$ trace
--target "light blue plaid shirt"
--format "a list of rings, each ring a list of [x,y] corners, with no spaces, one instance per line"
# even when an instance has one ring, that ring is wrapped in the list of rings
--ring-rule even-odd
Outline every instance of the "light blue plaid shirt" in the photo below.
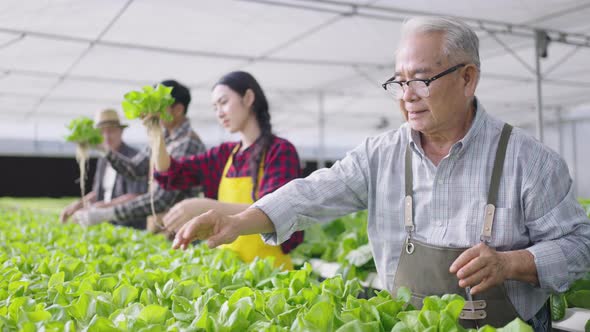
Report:
[[[265,212],[275,225],[276,233],[262,235],[270,245],[283,242],[295,231],[317,222],[327,222],[357,210],[368,209],[368,233],[377,269],[383,285],[391,291],[400,253],[406,234],[403,225],[404,171],[404,153],[409,141],[413,152],[414,208],[417,240],[441,247],[472,247],[480,241],[484,212],[495,153],[503,123],[487,114],[478,102],[475,118],[466,136],[452,147],[450,153],[436,166],[423,154],[418,133],[413,132],[406,123],[398,129],[368,139],[329,169],[318,170],[306,178],[293,181],[253,204]],[[534,256],[541,287],[517,281],[506,281],[505,285],[510,299],[523,319],[528,320],[540,309],[551,291],[563,292],[568,288],[571,282],[590,269],[590,222],[572,192],[572,181],[566,164],[560,156],[521,130],[515,127],[509,141],[496,210],[491,245],[501,251],[527,248]]]

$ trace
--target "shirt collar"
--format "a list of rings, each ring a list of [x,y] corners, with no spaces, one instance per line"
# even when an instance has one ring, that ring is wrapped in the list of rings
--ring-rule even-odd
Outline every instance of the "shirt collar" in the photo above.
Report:
[[[477,98],[474,99],[475,112],[475,116],[473,120],[472,124],[466,135],[453,146],[450,153],[462,153],[469,145],[474,139],[481,130],[488,116],[484,108],[481,104]]]
[[[423,158],[424,154],[421,144],[421,140],[419,132],[413,130],[406,122],[406,125],[408,129],[408,133],[410,145],[411,149],[421,157],[419,158]]]
[[[477,98],[474,99],[475,112],[475,116],[472,123],[470,128],[465,136],[460,140],[453,145],[450,152],[450,156],[456,153],[462,153],[464,150],[479,132],[488,116],[483,107]],[[408,136],[410,145],[413,150],[422,158],[424,154],[421,145],[421,141],[419,132],[412,129],[406,122],[405,126],[406,125],[408,129]]]
[[[236,150],[237,148],[236,156],[239,155],[246,155],[252,152],[254,148],[254,147],[261,143],[260,142],[262,136],[260,135],[252,144],[242,151],[240,151],[242,145],[242,141],[238,141]]]

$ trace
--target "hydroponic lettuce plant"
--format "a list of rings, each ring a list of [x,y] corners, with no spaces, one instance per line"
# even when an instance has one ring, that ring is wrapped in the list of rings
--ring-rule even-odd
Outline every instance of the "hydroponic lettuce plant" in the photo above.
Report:
[[[376,270],[371,250],[368,246],[367,223],[367,211],[361,211],[337,219],[327,224],[315,224],[309,227],[306,231],[305,241],[294,250],[291,254],[295,261],[300,262],[308,261],[312,258],[319,258],[328,262],[335,262],[339,263],[341,267],[338,271],[347,280],[355,278],[366,279],[369,272],[376,272]]]
[[[585,210],[588,216],[590,217],[590,199],[580,199],[582,198],[578,199],[579,202]]]
[[[68,136],[66,136],[66,141],[71,142],[76,144],[76,159],[79,165],[80,171],[80,187],[83,206],[86,207],[87,203],[84,199],[85,194],[86,164],[90,147],[91,146],[100,144],[104,141],[100,130],[94,127],[94,120],[83,116],[72,120],[66,127],[70,132]]]
[[[163,85],[158,84],[156,88],[149,86],[144,86],[141,91],[132,91],[125,94],[122,105],[125,116],[129,119],[143,118],[149,116],[155,116],[154,119],[154,124],[159,126],[159,122],[155,121],[161,118],[167,121],[173,120],[171,116],[166,109],[174,103],[174,99],[171,95],[172,87],[168,87]]]
[[[247,265],[232,251],[225,249],[210,249],[203,243],[184,251],[170,250],[170,243],[162,236],[104,223],[88,229],[71,224],[62,225],[56,222],[57,215],[40,214],[25,210],[0,211],[0,331],[209,331],[214,332],[247,331],[405,332],[468,331],[460,326],[458,318],[465,301],[459,295],[426,296],[422,309],[416,310],[409,302],[412,292],[402,287],[394,298],[387,290],[378,292],[368,299],[358,298],[362,288],[357,279],[345,281],[339,276],[320,282],[313,277],[308,263],[296,271],[281,271],[273,267],[273,258],[257,259]],[[532,332],[532,328],[516,319],[503,328],[483,327],[476,332]]]
[[[566,308],[577,308],[590,309],[590,271],[581,278],[573,282],[570,287],[566,292],[558,294],[551,294],[551,308],[552,320],[559,321],[565,317]]]
[[[143,118],[146,125],[151,148],[149,186],[151,189],[153,181],[153,169],[161,141],[162,134],[160,124],[160,119],[171,121],[172,117],[167,110],[175,101],[171,94],[172,88],[158,84],[156,88],[148,85],[143,87],[141,91],[131,91],[124,95],[124,99],[122,106],[126,118],[130,119]],[[151,192],[151,205],[152,213],[155,217],[153,189]]]
[[[581,278],[575,281],[566,292],[553,294],[551,296],[551,310],[552,320],[559,321],[565,317],[566,310],[568,307],[572,308],[577,307],[579,308],[590,309],[590,270]],[[588,216],[590,217],[590,199],[586,198],[579,198],[578,201],[585,210]],[[590,324],[586,324],[589,326],[586,331],[590,332]]]

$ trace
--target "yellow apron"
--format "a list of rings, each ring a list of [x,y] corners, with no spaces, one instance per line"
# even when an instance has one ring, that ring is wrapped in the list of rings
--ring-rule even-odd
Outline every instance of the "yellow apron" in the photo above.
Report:
[[[280,246],[271,246],[264,243],[259,234],[253,234],[251,235],[239,236],[235,241],[221,247],[230,249],[236,252],[244,262],[251,262],[256,257],[262,257],[275,256],[274,266],[278,267],[282,266],[283,270],[293,270],[293,265],[290,256],[283,253]],[[223,202],[241,204],[251,204],[254,202],[252,198],[253,184],[251,177],[238,177],[228,178],[227,174],[232,164],[234,154],[238,151],[239,145],[233,150],[224,168],[218,191],[218,201]],[[262,179],[264,167],[264,154],[260,164],[258,180]]]

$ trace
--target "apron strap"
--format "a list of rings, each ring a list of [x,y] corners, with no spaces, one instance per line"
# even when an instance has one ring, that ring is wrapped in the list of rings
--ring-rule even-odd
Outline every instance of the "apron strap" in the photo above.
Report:
[[[510,124],[505,123],[502,130],[496,152],[488,194],[487,203],[485,208],[484,223],[480,239],[483,242],[488,243],[491,241],[493,224],[499,189],[501,176],[502,174],[506,152],[510,135],[513,128]]]
[[[254,188],[255,192],[252,193],[254,203],[255,202],[261,197],[259,197],[260,189],[262,182],[264,174],[265,160],[266,156],[266,152],[265,150],[262,154],[259,165],[258,171],[258,175],[257,179],[258,179],[257,183],[256,188]]]
[[[252,193],[252,197],[253,201],[257,201],[259,198],[259,194],[260,186],[262,182],[262,178],[264,174],[265,161],[266,155],[266,151],[264,151],[261,158],[258,169],[258,183],[255,189],[255,192]],[[235,155],[239,150],[241,143],[235,146],[232,150],[223,170],[222,176],[226,177],[233,163],[233,159]]]
[[[404,201],[404,223],[406,232],[405,249],[408,254],[412,254],[414,251],[414,245],[411,240],[411,237],[414,230],[413,213],[413,186],[412,163],[412,153],[411,148],[409,143],[406,148],[405,159],[405,193],[406,195]]]
[[[233,158],[236,152],[238,151],[241,144],[242,143],[238,144],[233,148],[225,165],[223,170],[222,177],[227,177],[227,175],[233,163]]]
[[[409,142],[406,148],[405,159],[405,189],[404,212],[404,225],[409,237],[414,229],[413,216],[413,186],[412,163],[412,152]]]

